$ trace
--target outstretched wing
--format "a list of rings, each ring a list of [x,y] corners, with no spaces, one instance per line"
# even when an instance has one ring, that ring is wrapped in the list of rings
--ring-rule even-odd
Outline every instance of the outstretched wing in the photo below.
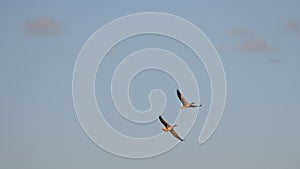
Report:
[[[171,126],[160,116],[159,115],[159,119],[162,124],[167,128]]]
[[[197,105],[192,104],[189,106],[193,108],[194,107],[201,107],[202,105],[203,104]]]
[[[181,141],[183,141],[183,139],[178,135],[174,129],[170,131],[172,135]]]
[[[179,99],[183,105],[188,105],[189,104],[184,98],[180,92],[181,91],[177,90],[177,95]]]

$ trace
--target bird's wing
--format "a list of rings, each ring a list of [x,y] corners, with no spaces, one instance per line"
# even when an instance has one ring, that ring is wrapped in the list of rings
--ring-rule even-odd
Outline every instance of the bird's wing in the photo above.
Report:
[[[189,104],[184,98],[182,94],[181,94],[179,90],[177,90],[177,95],[179,99],[182,103],[184,105],[188,105]]]
[[[181,141],[183,141],[183,139],[178,135],[174,129],[170,131],[172,135]]]
[[[159,119],[162,124],[167,128],[171,126],[160,116],[159,115]]]
[[[190,107],[201,107],[202,105],[203,104],[197,105],[191,104]]]

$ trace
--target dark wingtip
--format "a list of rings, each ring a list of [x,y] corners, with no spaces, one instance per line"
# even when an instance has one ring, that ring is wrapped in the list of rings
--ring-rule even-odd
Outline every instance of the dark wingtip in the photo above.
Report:
[[[177,95],[179,98],[181,94],[179,90],[177,88]]]
[[[164,122],[165,122],[163,118],[161,117],[163,116],[159,116],[159,121],[165,125]]]

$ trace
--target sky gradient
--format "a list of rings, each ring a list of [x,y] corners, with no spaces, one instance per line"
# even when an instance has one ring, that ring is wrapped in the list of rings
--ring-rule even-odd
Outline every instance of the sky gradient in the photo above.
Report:
[[[15,169],[51,169],[82,168],[91,169],[104,167],[115,168],[153,168],[160,167],[180,168],[187,167],[191,168],[266,169],[292,169],[300,167],[299,103],[300,89],[299,67],[300,21],[300,4],[297,0],[279,1],[224,1],[220,3],[205,1],[176,2],[172,1],[151,1],[143,3],[139,1],[83,1],[54,3],[53,1],[15,1],[1,1],[0,10],[0,67],[1,91],[0,102],[0,168]],[[150,159],[135,160],[115,156],[101,149],[86,136],[77,119],[72,100],[72,78],[74,66],[80,50],[88,38],[103,25],[122,16],[139,12],[165,12],[185,18],[201,29],[213,43],[218,51],[226,73],[228,91],[225,111],[221,122],[213,137],[202,146],[197,143],[199,133],[206,116],[210,101],[209,79],[204,68],[192,53],[177,43],[167,38],[154,36],[134,37],[116,47],[105,60],[96,78],[98,102],[106,108],[105,118],[121,132],[140,137],[161,133],[161,126],[157,121],[139,128],[116,115],[111,100],[107,102],[101,101],[100,92],[107,96],[108,82],[115,67],[125,56],[138,49],[149,47],[158,47],[171,50],[183,58],[194,72],[200,85],[201,102],[204,106],[200,111],[196,124],[184,142],[167,153]],[[150,90],[158,87],[164,90],[168,98],[167,112],[174,112],[174,114],[165,114],[169,121],[174,121],[179,104],[175,94],[176,85],[171,77],[160,72],[154,71],[141,73],[132,83],[130,96],[135,105],[142,110],[150,106],[146,99]],[[159,83],[148,83],[156,79]]]

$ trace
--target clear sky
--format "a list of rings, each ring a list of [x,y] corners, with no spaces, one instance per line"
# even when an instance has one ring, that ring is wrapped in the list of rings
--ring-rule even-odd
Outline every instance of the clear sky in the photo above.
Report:
[[[298,0],[226,1],[220,3],[209,1],[188,1],[184,2],[164,1],[101,1],[13,1],[1,1],[0,10],[0,85],[0,168],[15,169],[52,169],[56,168],[89,169],[105,167],[114,168],[152,168],[157,167],[184,168],[224,168],[263,169],[267,168],[278,169],[292,169],[300,167],[299,103],[300,89],[299,67],[300,59],[299,51],[300,37],[300,4]],[[196,124],[184,142],[167,153],[153,158],[138,160],[129,159],[115,156],[101,149],[86,136],[77,119],[72,100],[72,78],[74,66],[80,50],[88,38],[103,25],[119,17],[138,12],[166,12],[185,18],[201,29],[213,43],[218,51],[224,66],[228,86],[226,108],[220,125],[211,139],[203,145],[197,144],[197,139],[208,110],[210,99],[209,79],[205,70],[201,64],[194,62],[193,54],[168,38],[149,36],[132,38],[115,48],[100,69],[96,79],[97,95],[107,89],[115,65],[131,52],[144,47],[159,47],[171,50],[182,57],[190,66],[200,84],[201,102],[204,106],[200,111]],[[168,111],[175,111],[179,103],[173,96],[177,86],[168,75],[155,71],[143,72],[133,80],[130,98],[136,107],[142,110],[148,107],[147,97],[150,90],[160,88],[164,90],[168,98]],[[98,96],[99,105],[106,105],[105,117],[119,131],[130,135],[143,137],[161,132],[161,124],[155,122],[140,128],[116,116],[111,100],[105,101]],[[175,115],[168,114],[169,121],[174,121]],[[149,83],[156,79],[158,83]]]

